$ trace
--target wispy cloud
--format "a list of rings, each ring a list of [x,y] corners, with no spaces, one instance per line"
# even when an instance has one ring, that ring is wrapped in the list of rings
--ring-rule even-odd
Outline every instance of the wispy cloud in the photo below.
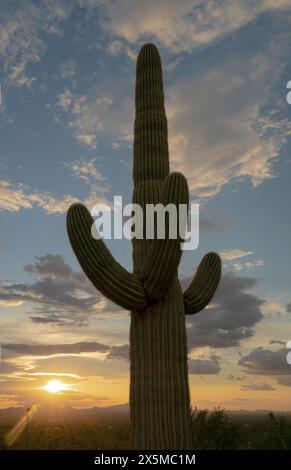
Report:
[[[60,34],[60,28],[61,22],[67,18],[71,10],[71,8],[66,0],[50,0],[44,3],[40,2],[36,3],[30,0],[23,2],[17,2],[17,8],[11,8],[11,2],[8,0],[3,0],[1,4],[0,43],[0,56],[2,56],[5,69],[8,77],[7,84],[13,84],[19,86],[30,86],[35,81],[36,77],[27,75],[26,68],[28,64],[40,61],[47,47],[45,40],[45,36]]]
[[[290,123],[272,112],[262,115],[262,107],[272,102],[270,83],[267,78],[272,71],[274,83],[282,70],[284,60],[278,60],[277,53],[271,49],[250,51],[247,57],[243,55],[238,57],[242,51],[238,45],[235,55],[231,54],[223,58],[224,66],[218,65],[216,60],[197,76],[194,69],[188,66],[188,72],[180,76],[167,92],[167,110],[169,121],[169,142],[174,168],[187,174],[189,186],[195,195],[203,200],[214,196],[222,190],[223,186],[232,181],[239,181],[248,177],[254,187],[274,176],[274,163],[278,156],[281,148],[287,141],[290,130]]]
[[[240,261],[236,261],[242,258],[247,257],[253,255],[253,251],[247,251],[240,249],[230,249],[228,250],[224,250],[220,252],[220,255],[225,264],[226,267],[230,267],[235,271],[247,270],[251,270],[264,265],[264,260]]]
[[[218,3],[213,1],[205,2],[201,0],[188,0],[181,2],[173,0],[148,1],[136,0],[134,9],[130,0],[106,2],[105,9],[107,20],[103,27],[111,33],[131,43],[135,43],[146,38],[154,38],[175,53],[186,51],[190,52],[195,48],[207,45],[240,28],[252,20],[258,15],[265,12],[284,9],[290,6],[289,0],[262,0],[255,2],[240,0],[223,0]],[[87,0],[90,5],[97,5],[98,0]]]
[[[264,382],[262,383],[251,383],[243,385],[242,386],[240,389],[242,391],[273,391],[275,390],[273,386],[270,384]]]
[[[233,268],[235,271],[248,270],[246,271],[252,270],[256,268],[264,266],[265,263],[264,260],[254,260],[256,261],[252,261],[246,262],[245,263],[239,262],[233,263]]]
[[[48,192],[35,191],[21,183],[14,183],[9,180],[0,180],[0,210],[12,212],[17,212],[23,209],[31,209],[35,207],[39,207],[48,213],[53,214],[64,213],[72,203],[82,200],[82,202],[90,208],[99,203],[103,203],[110,204],[108,200],[104,197],[104,193],[109,191],[110,187],[106,182],[105,178],[101,175],[96,166],[96,159],[81,159],[78,161],[73,161],[66,165],[74,176],[79,178],[88,185],[89,190],[88,195],[82,198],[68,194],[62,197],[58,197]],[[96,186],[96,181],[99,184]]]
[[[73,78],[76,74],[77,68],[77,64],[71,59],[59,65],[59,73],[58,78],[63,80],[65,79],[69,79]]]
[[[60,92],[56,103],[59,108],[66,113],[65,118],[68,123],[68,127],[72,129],[77,140],[86,145],[91,149],[96,149],[97,145],[98,137],[104,136],[125,141],[132,139],[132,130],[130,121],[131,115],[130,116],[131,106],[126,91],[127,83],[122,80],[118,80],[113,83],[106,85],[98,83],[97,85],[90,87],[86,94],[80,94],[74,93],[67,88]]]
[[[254,254],[253,253],[253,251],[248,251],[240,249],[230,249],[228,250],[224,250],[220,252],[220,254],[221,258],[225,261],[230,261],[234,260]]]

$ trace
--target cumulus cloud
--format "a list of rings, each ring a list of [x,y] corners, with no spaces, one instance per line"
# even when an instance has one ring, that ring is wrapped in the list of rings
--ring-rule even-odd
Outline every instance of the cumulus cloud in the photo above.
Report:
[[[254,327],[262,318],[262,312],[261,308],[264,303],[264,301],[255,295],[247,292],[254,288],[257,282],[255,278],[247,277],[241,277],[234,275],[227,274],[222,277],[220,285],[209,308],[200,314],[190,317],[187,322],[187,329],[188,343],[190,349],[201,346],[222,347],[229,347],[238,346],[241,341],[254,335]]]
[[[260,375],[265,375],[280,376],[291,375],[291,366],[287,362],[287,358],[288,348],[282,348],[274,351],[274,350],[265,349],[262,347],[258,347],[253,350],[248,354],[241,357],[238,364],[249,374]]]
[[[200,356],[196,358],[189,358],[188,361],[188,370],[190,375],[202,375],[217,374],[219,373],[221,369],[219,359],[220,361],[220,357],[214,354],[213,353],[210,357]]]
[[[90,316],[98,311],[98,306],[101,301],[101,296],[91,285],[83,273],[73,271],[60,255],[47,254],[46,256],[36,257],[35,264],[25,265],[24,270],[37,278],[33,282],[25,284],[18,282],[12,283],[2,282],[0,286],[0,299],[6,307],[11,307],[11,302],[19,302],[19,304],[30,304],[34,305],[33,310],[30,311],[31,319],[34,323],[81,324],[87,322]]]
[[[75,274],[70,266],[66,263],[61,255],[48,254],[44,256],[35,256],[35,264],[29,264],[24,266],[24,270],[28,273],[33,273],[43,277],[49,276],[55,278],[67,278],[71,276],[76,276],[77,280],[81,280],[81,274]]]

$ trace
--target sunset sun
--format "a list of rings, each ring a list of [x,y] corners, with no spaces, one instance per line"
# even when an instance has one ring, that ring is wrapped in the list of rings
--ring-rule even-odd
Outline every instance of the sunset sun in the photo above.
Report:
[[[47,384],[42,387],[43,390],[48,392],[51,393],[57,393],[67,390],[68,386],[69,385],[65,384],[59,380],[50,380]]]

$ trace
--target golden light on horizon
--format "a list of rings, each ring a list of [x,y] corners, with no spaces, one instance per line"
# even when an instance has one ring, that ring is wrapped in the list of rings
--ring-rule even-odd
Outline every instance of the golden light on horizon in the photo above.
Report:
[[[69,387],[69,385],[64,383],[59,380],[53,379],[55,380],[50,380],[47,384],[42,387],[42,390],[54,394],[61,392],[68,389]]]

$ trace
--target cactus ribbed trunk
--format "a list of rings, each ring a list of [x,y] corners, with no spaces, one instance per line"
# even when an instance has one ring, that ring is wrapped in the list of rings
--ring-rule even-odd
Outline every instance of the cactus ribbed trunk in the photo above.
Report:
[[[178,279],[177,271],[181,255],[181,240],[179,236],[172,238],[169,233],[169,221],[166,217],[165,238],[161,240],[156,236],[151,240],[147,239],[145,226],[143,239],[132,239],[134,272],[130,273],[116,261],[100,237],[92,237],[94,221],[87,208],[82,203],[75,203],[69,209],[67,215],[67,230],[71,245],[84,272],[95,287],[109,299],[124,308],[131,311],[130,350],[130,402],[133,449],[191,449],[191,429],[189,392],[187,368],[187,353],[185,315],[193,315],[205,308],[215,293],[221,274],[221,260],[217,254],[210,252],[204,256],[192,281],[183,295]],[[169,161],[167,137],[167,123],[165,113],[161,62],[157,48],[152,44],[146,44],[140,51],[137,62],[136,89],[136,111],[134,135],[134,183],[133,202],[142,206],[146,216],[146,204],[160,204],[165,207],[172,203],[177,209],[180,204],[189,204],[188,182],[180,172],[169,173]]]
[[[130,401],[133,449],[191,449],[190,412],[190,405],[187,366],[187,351],[183,294],[176,274],[170,287],[162,298],[142,311],[131,311],[130,350],[131,373],[130,378]],[[167,133],[167,122],[165,113],[161,63],[159,54],[155,46],[147,44],[140,52],[137,63],[136,84],[136,112],[134,130],[134,183],[133,202],[145,207],[146,203],[156,204],[162,200],[163,183],[169,172],[169,163]],[[133,258],[134,272],[139,279],[142,275],[151,240],[141,240],[133,239]]]

